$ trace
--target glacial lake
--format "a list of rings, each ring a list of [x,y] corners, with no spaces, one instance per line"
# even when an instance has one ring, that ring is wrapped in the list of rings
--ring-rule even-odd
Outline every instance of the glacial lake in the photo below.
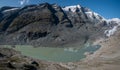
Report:
[[[21,55],[29,56],[33,58],[39,59],[42,60],[52,61],[59,62],[74,62],[79,61],[87,56],[83,55],[86,53],[84,52],[90,52],[92,54],[93,53],[101,47],[99,45],[93,46],[86,46],[88,45],[81,47],[74,48],[72,47],[62,48],[58,48],[44,47],[39,47],[35,48],[31,46],[23,45],[16,45],[16,47],[14,49],[21,52],[23,54]],[[5,46],[5,47],[9,47],[10,49],[10,46],[6,45]]]

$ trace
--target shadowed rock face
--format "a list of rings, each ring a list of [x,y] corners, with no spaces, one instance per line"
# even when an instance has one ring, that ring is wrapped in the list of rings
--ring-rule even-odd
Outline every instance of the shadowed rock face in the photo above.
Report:
[[[83,7],[82,7],[80,12],[76,11],[75,13],[69,12],[64,12],[62,8],[59,6],[55,4],[54,4],[42,3],[44,4],[34,5],[29,5],[22,8],[16,8],[18,9],[12,8],[7,8],[7,12],[6,9],[1,11],[0,14],[0,35],[1,41],[0,39],[0,44],[17,44],[21,45],[29,44],[27,45],[45,46],[67,46],[76,44],[81,45],[89,41],[93,41],[93,40],[102,36],[104,32],[105,26],[100,25],[103,23],[104,22],[100,22],[101,24],[95,24],[88,19],[86,14],[84,12],[85,8]]]

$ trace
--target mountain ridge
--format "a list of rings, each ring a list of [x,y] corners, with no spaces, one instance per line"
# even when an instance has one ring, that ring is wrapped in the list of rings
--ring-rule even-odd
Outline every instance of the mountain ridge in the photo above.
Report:
[[[55,4],[43,3],[44,4],[34,5],[28,5],[24,7],[21,8],[11,7],[0,12],[1,17],[0,18],[0,28],[1,36],[3,40],[0,41],[0,44],[16,44],[25,45],[23,44],[42,46],[64,46],[66,45],[80,43],[77,45],[83,45],[84,43],[93,41],[97,38],[101,37],[105,37],[105,34],[110,32],[109,31],[105,32],[105,30],[108,30],[112,24],[108,24],[112,21],[107,21],[105,18],[85,7],[83,7],[80,5],[64,7],[64,8],[62,8],[59,6]],[[74,11],[70,11],[71,7],[75,10]],[[115,24],[116,26],[116,22],[114,22]],[[67,8],[67,10],[65,9],[66,8]]]

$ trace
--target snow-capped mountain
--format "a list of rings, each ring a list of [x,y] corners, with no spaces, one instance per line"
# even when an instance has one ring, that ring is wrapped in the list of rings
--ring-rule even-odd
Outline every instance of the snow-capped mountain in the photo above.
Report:
[[[92,21],[96,22],[94,23],[99,23],[100,21],[103,22],[101,21],[106,21],[106,19],[100,15],[98,13],[94,12],[88,8],[87,7],[83,7],[80,5],[75,5],[71,6],[67,6],[62,9],[66,12],[70,12],[77,13],[75,12],[79,13],[77,12],[83,12],[87,17],[89,19]]]
[[[88,8],[87,7],[83,7],[80,5],[74,5],[72,6],[67,6],[63,8],[64,11],[68,13],[68,12],[72,12],[72,14],[70,15],[77,13],[81,13],[85,15],[87,16],[88,20],[96,24],[99,23],[99,24],[106,23],[106,24],[108,27],[109,28],[104,31],[106,32],[104,32],[107,37],[109,37],[114,34],[117,30],[118,26],[120,26],[120,19],[119,18],[107,19],[106,19],[102,16],[95,12],[94,12]],[[75,16],[74,14],[73,16]],[[84,13],[82,13],[82,12],[83,12]],[[84,17],[84,19],[85,19],[85,18]]]
[[[102,16],[99,14],[95,12],[94,12],[88,8],[87,7],[83,7],[80,5],[74,5],[72,6],[68,6],[61,8],[66,12],[74,12],[72,13],[80,12],[84,12],[87,16],[89,19],[94,20],[96,19],[101,21],[102,20],[103,20],[109,23],[114,23],[112,22],[116,23],[120,23],[120,19],[118,18],[106,19]]]
[[[79,45],[82,45],[88,42],[88,41],[92,41],[98,38],[103,37],[109,37],[114,34],[117,30],[118,29],[120,20],[117,18],[108,20],[101,16],[95,12],[86,7],[82,7],[81,5],[67,6],[63,8],[55,4],[43,3],[44,4],[34,5],[28,5],[24,7],[20,8],[12,7],[4,7],[0,8],[0,44],[25,44],[47,46],[54,46],[72,45],[79,42]]]

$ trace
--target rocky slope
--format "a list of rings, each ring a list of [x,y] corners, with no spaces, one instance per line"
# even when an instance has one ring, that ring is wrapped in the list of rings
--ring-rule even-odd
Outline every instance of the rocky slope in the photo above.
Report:
[[[77,45],[75,44],[81,45],[85,44],[87,42],[91,42],[100,37],[104,37],[104,31],[110,26],[107,26],[107,21],[102,17],[96,13],[85,7],[79,6],[81,5],[74,6],[70,6],[63,8],[55,4],[54,4],[42,3],[44,4],[34,5],[29,5],[22,8],[10,7],[2,7],[0,10],[0,35],[1,41],[0,39],[0,44],[16,44],[23,45],[28,44],[26,45],[44,46],[48,46],[46,47],[55,46],[53,47],[62,46],[68,46],[73,45],[71,46]]]

